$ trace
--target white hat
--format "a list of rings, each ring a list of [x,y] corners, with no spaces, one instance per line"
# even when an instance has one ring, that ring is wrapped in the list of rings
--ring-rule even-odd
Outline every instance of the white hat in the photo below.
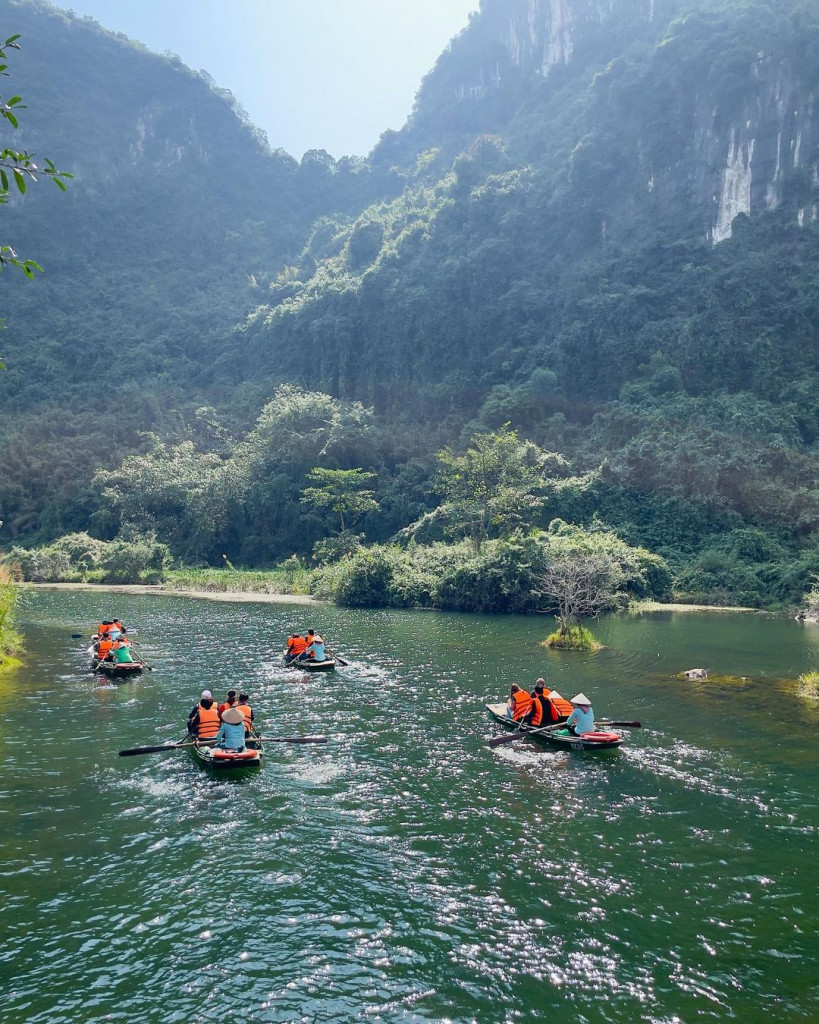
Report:
[[[577,705],[581,705],[590,706],[591,702],[586,695],[581,692],[571,699],[570,703]]]
[[[212,692],[208,689],[204,689],[201,694],[201,699],[213,699]]]
[[[236,706],[225,710],[222,715],[222,721],[231,724],[238,725],[244,723],[245,717],[243,713]]]
[[[563,699],[561,694],[556,690],[551,690],[547,693],[549,698],[556,698]]]

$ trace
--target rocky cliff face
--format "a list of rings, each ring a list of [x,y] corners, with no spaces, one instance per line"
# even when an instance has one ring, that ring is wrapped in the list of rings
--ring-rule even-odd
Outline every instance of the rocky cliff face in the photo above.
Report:
[[[801,225],[817,217],[819,176],[819,120],[815,100],[817,60],[806,57],[816,40],[811,25],[800,30],[796,5],[786,1],[776,8],[754,3],[729,9],[714,0],[482,0],[481,10],[426,82],[418,104],[441,102],[442,88],[462,104],[462,121],[483,126],[478,112],[495,104],[498,96],[515,94],[530,113],[537,95],[555,95],[554,75],[590,100],[574,129],[571,152],[606,149],[594,139],[615,132],[629,172],[612,164],[609,177],[618,179],[619,196],[600,188],[604,205],[599,231],[608,234],[635,204],[666,210],[684,203],[698,230],[716,243],[731,236],[737,215],[755,216],[784,207],[785,214]],[[496,122],[489,129],[514,139],[514,114],[506,126]],[[544,120],[562,115],[545,98],[541,101]],[[623,66],[628,64],[634,81],[620,90]]]

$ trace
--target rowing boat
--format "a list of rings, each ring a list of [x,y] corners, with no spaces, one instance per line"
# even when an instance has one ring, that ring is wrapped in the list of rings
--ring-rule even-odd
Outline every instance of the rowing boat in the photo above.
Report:
[[[326,658],[320,662],[313,659],[295,660],[289,659],[285,652],[282,657],[282,664],[287,667],[308,672],[323,672],[335,670],[336,665],[336,660],[333,658]]]
[[[509,730],[519,731],[522,737],[527,736],[551,746],[574,750],[599,750],[616,748],[622,744],[624,738],[622,733],[603,730],[584,733],[579,736],[572,734],[561,723],[544,727],[535,727],[513,721],[506,716],[506,704],[486,704],[486,708],[492,718]]]
[[[230,770],[260,767],[262,759],[263,751],[259,740],[247,739],[245,750],[240,752],[224,749],[198,740],[189,748],[195,760],[205,768],[220,772]]]
[[[95,674],[100,673],[113,678],[125,678],[143,673],[143,663],[139,661],[125,662],[100,661],[93,658],[91,665],[91,669]]]

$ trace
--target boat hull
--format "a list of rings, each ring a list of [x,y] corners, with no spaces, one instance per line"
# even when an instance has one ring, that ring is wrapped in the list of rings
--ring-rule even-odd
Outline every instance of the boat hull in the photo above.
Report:
[[[263,755],[260,743],[256,747],[248,746],[242,753],[220,749],[211,745],[197,742],[190,748],[192,756],[200,765],[208,770],[218,773],[234,772],[246,769],[260,767]],[[252,740],[248,743],[257,742]]]
[[[522,737],[528,736],[537,741],[552,747],[570,750],[603,750],[618,748],[623,743],[623,736],[619,733],[607,731],[588,733],[578,736],[569,733],[561,723],[541,729],[514,722],[506,718],[506,704],[487,704],[486,709],[493,719],[509,731],[520,731]]]
[[[290,661],[283,654],[283,666],[306,672],[324,672],[333,671],[336,666],[336,661],[332,658],[327,658],[319,662],[308,659],[301,661]]]
[[[140,662],[134,662],[116,663],[93,661],[91,666],[92,672],[106,675],[113,678],[126,678],[139,675],[143,672],[144,665]]]

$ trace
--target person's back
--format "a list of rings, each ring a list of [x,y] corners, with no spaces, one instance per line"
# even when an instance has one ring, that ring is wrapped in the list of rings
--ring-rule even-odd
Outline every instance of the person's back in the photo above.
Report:
[[[96,650],[98,661],[110,660],[111,653],[113,646],[113,641],[108,638],[106,633],[99,641]]]
[[[127,643],[115,642],[112,649],[113,661],[119,664],[126,663],[133,663],[134,659],[131,652],[130,647]]]
[[[289,650],[289,658],[294,659],[302,656],[307,648],[308,644],[306,639],[300,635],[294,635],[292,638],[292,643]]]
[[[232,689],[227,692],[226,700],[218,705],[218,711],[221,718],[223,714],[228,708],[235,707],[237,703],[237,694],[236,690]]]
[[[236,707],[231,707],[225,712],[215,740],[215,744],[226,749],[240,751],[244,750],[245,744],[245,719],[243,713]]]
[[[189,728],[200,741],[213,742],[220,729],[220,716],[212,698],[203,697],[189,720]]]
[[[566,727],[574,734],[580,736],[586,732],[593,732],[595,728],[594,723],[594,715],[593,710],[588,699],[584,694],[580,693],[570,701],[574,708],[566,723]]]
[[[528,692],[522,689],[516,684],[512,684],[510,691],[509,707],[510,711],[509,715],[514,721],[519,722],[530,712],[531,708],[532,700]]]
[[[314,634],[310,643],[306,651],[311,658],[319,662],[324,661],[326,657],[324,639],[318,634]]]
[[[253,712],[249,702],[249,695],[246,693],[240,693],[236,709],[243,713],[246,735],[250,735],[252,730],[253,716]]]

